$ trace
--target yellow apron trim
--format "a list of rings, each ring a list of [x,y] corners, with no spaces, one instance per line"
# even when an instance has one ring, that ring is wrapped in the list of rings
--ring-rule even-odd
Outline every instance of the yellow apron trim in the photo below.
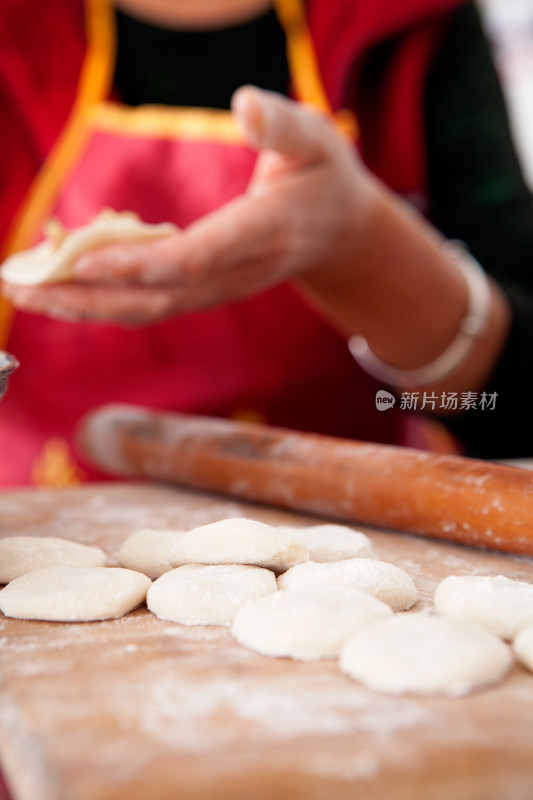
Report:
[[[245,140],[240,128],[229,111],[205,108],[177,108],[155,105],[145,105],[137,107],[128,107],[114,102],[103,102],[94,106],[88,113],[86,118],[92,130],[135,138],[152,138],[215,141],[222,143],[245,144]],[[352,140],[357,138],[358,128],[355,114],[346,108],[334,113],[332,118],[340,132]]]
[[[28,246],[35,240],[55,199],[60,186],[82,148],[89,131],[85,124],[85,116],[88,109],[106,95],[112,78],[112,61],[114,30],[107,0],[88,0],[86,22],[88,45],[86,55],[83,63],[75,101],[66,125],[30,189],[26,202],[16,218],[13,230],[8,242],[8,252],[13,252]]]
[[[115,34],[112,15],[107,0],[87,0],[86,31],[88,44],[80,75],[75,100],[66,125],[33,182],[21,207],[15,216],[0,257],[1,261],[12,253],[25,248],[34,243],[54,202],[61,184],[81,150],[89,133],[84,121],[87,110],[107,94],[112,78],[114,44]],[[12,307],[4,298],[0,298],[0,348],[6,345],[14,314]]]
[[[244,138],[230,111],[205,108],[177,108],[155,105],[145,105],[137,107],[127,107],[118,103],[104,102],[93,107],[87,118],[93,130],[103,131],[137,138],[150,137],[174,139],[178,137],[181,139],[214,140],[231,143],[244,143]]]
[[[0,350],[5,348],[7,346],[7,342],[12,325],[14,314],[14,310],[12,306],[5,298],[0,296]]]
[[[287,44],[287,55],[292,82],[297,98],[316,107],[324,112],[331,113],[331,107],[323,85],[313,44],[301,0],[277,0],[274,4],[277,16],[285,32]]]
[[[60,437],[48,439],[41,452],[34,462],[32,470],[32,480],[35,486],[42,488],[63,488],[81,483],[84,477],[83,471],[72,461],[67,442]]]

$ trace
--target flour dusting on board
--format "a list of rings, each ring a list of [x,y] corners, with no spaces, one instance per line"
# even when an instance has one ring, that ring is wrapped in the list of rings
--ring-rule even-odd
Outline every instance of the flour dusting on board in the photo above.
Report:
[[[282,674],[270,677],[268,684],[242,676],[237,680],[228,680],[227,676],[216,677],[208,682],[191,674],[188,680],[175,681],[172,677],[163,675],[158,679],[152,676],[146,680],[147,693],[143,702],[142,725],[149,734],[168,745],[172,743],[186,750],[196,751],[229,746],[249,736],[258,735],[275,740],[322,735],[339,735],[362,731],[387,737],[399,731],[429,722],[430,714],[419,702],[376,697],[357,686],[344,685],[335,687],[335,682],[319,677],[306,676],[305,689],[299,684],[298,675]]]
[[[132,502],[120,506],[101,495],[96,494],[88,498],[91,521],[95,524],[102,523],[108,526],[115,524],[123,526],[162,528],[169,528],[169,509],[176,514],[176,508],[174,504],[171,509],[166,504],[157,509]],[[187,528],[191,528],[223,518],[233,518],[243,516],[243,510],[235,503],[213,503],[208,506],[188,511],[187,516]],[[63,524],[70,526],[78,515],[74,516],[71,508],[57,510],[56,523],[59,527]]]
[[[96,800],[114,798],[173,800],[178,797],[223,798],[281,797],[268,789],[289,786],[286,796],[332,800],[349,797],[469,797],[530,799],[533,771],[531,756],[531,720],[533,716],[532,676],[517,665],[502,684],[460,699],[386,696],[370,691],[341,674],[335,661],[304,663],[265,658],[236,644],[228,630],[202,626],[190,628],[160,620],[141,608],[117,620],[82,624],[26,622],[0,617],[0,731],[9,733],[9,747],[32,781],[15,786],[17,796]],[[100,547],[113,556],[127,536],[141,526],[189,529],[218,519],[245,516],[275,525],[312,524],[315,519],[196,493],[139,484],[132,486],[94,486],[58,492],[20,492],[0,498],[0,535],[62,536]],[[367,531],[379,557],[413,573],[421,596],[414,613],[432,608],[432,594],[437,584],[450,573],[497,575],[533,582],[533,560],[371,529]]]

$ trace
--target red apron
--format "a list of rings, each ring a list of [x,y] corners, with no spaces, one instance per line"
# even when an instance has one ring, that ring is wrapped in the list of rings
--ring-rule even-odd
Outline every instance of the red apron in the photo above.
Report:
[[[374,441],[402,441],[401,417],[395,410],[377,411],[374,400],[378,385],[361,371],[350,356],[345,340],[314,312],[291,286],[283,285],[246,300],[212,311],[189,314],[136,330],[107,325],[73,324],[19,312],[13,316],[7,347],[22,363],[0,408],[0,485],[62,485],[98,476],[78,460],[72,440],[76,425],[89,408],[108,402],[127,402],[193,413],[261,420],[276,425]],[[68,227],[84,225],[104,207],[135,211],[149,224],[169,220],[182,227],[245,192],[257,156],[244,143],[228,111],[147,106],[128,108],[110,100],[114,44],[113,19],[106,0],[90,0],[86,9],[88,40],[75,103],[66,127],[34,182],[11,239],[12,251],[32,245],[38,238],[43,222],[52,214]],[[293,0],[281,0],[275,5],[286,32],[293,96],[331,112],[302,7]]]

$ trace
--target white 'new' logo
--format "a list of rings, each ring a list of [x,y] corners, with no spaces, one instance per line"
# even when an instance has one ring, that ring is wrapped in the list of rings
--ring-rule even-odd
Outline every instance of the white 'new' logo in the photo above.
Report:
[[[378,390],[375,398],[376,408],[381,411],[386,410],[393,407],[397,399],[390,393],[384,390]]]

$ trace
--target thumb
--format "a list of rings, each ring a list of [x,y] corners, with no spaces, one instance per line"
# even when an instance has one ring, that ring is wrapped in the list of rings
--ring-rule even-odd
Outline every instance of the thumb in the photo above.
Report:
[[[330,154],[333,140],[337,135],[332,125],[326,117],[312,108],[286,98],[279,94],[249,86],[243,86],[236,91],[232,98],[232,111],[248,142],[258,149],[270,149],[304,163],[314,163],[322,160]]]

